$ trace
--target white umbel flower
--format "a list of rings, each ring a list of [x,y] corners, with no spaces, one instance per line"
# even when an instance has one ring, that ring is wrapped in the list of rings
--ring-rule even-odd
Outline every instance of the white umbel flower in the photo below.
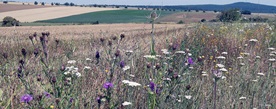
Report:
[[[256,39],[250,39],[249,42],[258,42],[258,40]]]
[[[274,51],[272,50],[275,50],[275,48],[271,47],[267,49]]]
[[[227,55],[229,53],[225,52],[222,52],[222,54]]]
[[[223,68],[226,67],[222,64],[216,64],[216,66],[218,66],[219,68]]]
[[[190,99],[193,97],[190,95],[185,95],[185,98],[189,100]]]
[[[129,67],[131,66],[126,65],[128,66],[124,66],[123,69],[125,71],[131,68]]]
[[[179,54],[185,54],[185,51],[177,51],[174,53]]]
[[[133,87],[137,86],[141,86],[141,84],[127,80],[126,80],[121,81],[125,84],[127,84],[129,86]]]
[[[71,64],[73,64],[77,62],[74,60],[70,60],[66,63]]]
[[[257,73],[257,75],[262,76],[266,75],[263,73]]]
[[[121,104],[124,106],[131,105],[133,103],[125,101],[125,102]]]
[[[218,59],[227,59],[223,56],[218,56],[220,57],[215,57]]]
[[[78,77],[82,76],[81,75],[81,73],[77,72],[76,75]]]
[[[270,62],[275,62],[276,59],[274,58],[269,59]]]
[[[238,99],[243,100],[247,99],[245,98],[247,97],[243,97],[243,96]]]
[[[220,71],[227,72],[228,70],[224,68],[219,69]]]

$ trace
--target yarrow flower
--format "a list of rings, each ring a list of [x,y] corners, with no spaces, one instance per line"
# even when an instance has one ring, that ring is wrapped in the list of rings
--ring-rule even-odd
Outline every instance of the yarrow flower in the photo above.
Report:
[[[20,102],[27,103],[28,103],[33,100],[33,97],[32,96],[28,94],[25,94],[21,97]]]
[[[127,84],[132,87],[137,86],[141,86],[141,84],[134,82],[126,80],[121,81],[125,84]]]
[[[106,89],[113,88],[113,84],[111,82],[107,82],[105,83],[104,83],[103,87]]]

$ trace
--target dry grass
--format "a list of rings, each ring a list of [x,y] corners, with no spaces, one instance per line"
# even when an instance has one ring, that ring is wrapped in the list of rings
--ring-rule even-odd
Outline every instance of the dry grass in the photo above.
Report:
[[[21,22],[32,22],[40,20],[45,20],[57,18],[63,17],[80,14],[92,12],[102,11],[109,10],[115,10],[115,8],[102,8],[84,7],[72,7],[58,6],[56,7],[52,7],[33,9],[21,10],[5,12],[1,12],[0,15],[0,19],[2,19],[7,16],[10,16],[15,18]],[[22,5],[17,5],[20,6]]]

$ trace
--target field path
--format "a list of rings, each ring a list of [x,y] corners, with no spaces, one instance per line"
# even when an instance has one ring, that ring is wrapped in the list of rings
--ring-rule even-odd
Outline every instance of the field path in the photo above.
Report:
[[[54,7],[41,8],[31,9],[19,10],[15,11],[3,12],[0,13],[0,19],[2,19],[6,16],[10,16],[15,18],[21,22],[32,22],[40,20],[45,20],[58,18],[63,17],[80,14],[92,12],[102,11],[109,10],[117,10],[114,8],[103,8],[85,7],[69,7],[61,6],[58,6]]]

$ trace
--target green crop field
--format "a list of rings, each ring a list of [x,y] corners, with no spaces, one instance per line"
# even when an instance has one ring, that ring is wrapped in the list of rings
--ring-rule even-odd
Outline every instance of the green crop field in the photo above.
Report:
[[[148,16],[150,15],[151,11],[149,10],[113,10],[111,11],[107,11],[93,12],[84,14],[76,15],[60,18],[48,20],[38,21],[36,22],[53,23],[94,23],[97,21],[100,23],[140,23],[149,22]],[[164,12],[158,12],[161,16],[159,17],[165,16],[176,12],[166,12],[162,11]]]

